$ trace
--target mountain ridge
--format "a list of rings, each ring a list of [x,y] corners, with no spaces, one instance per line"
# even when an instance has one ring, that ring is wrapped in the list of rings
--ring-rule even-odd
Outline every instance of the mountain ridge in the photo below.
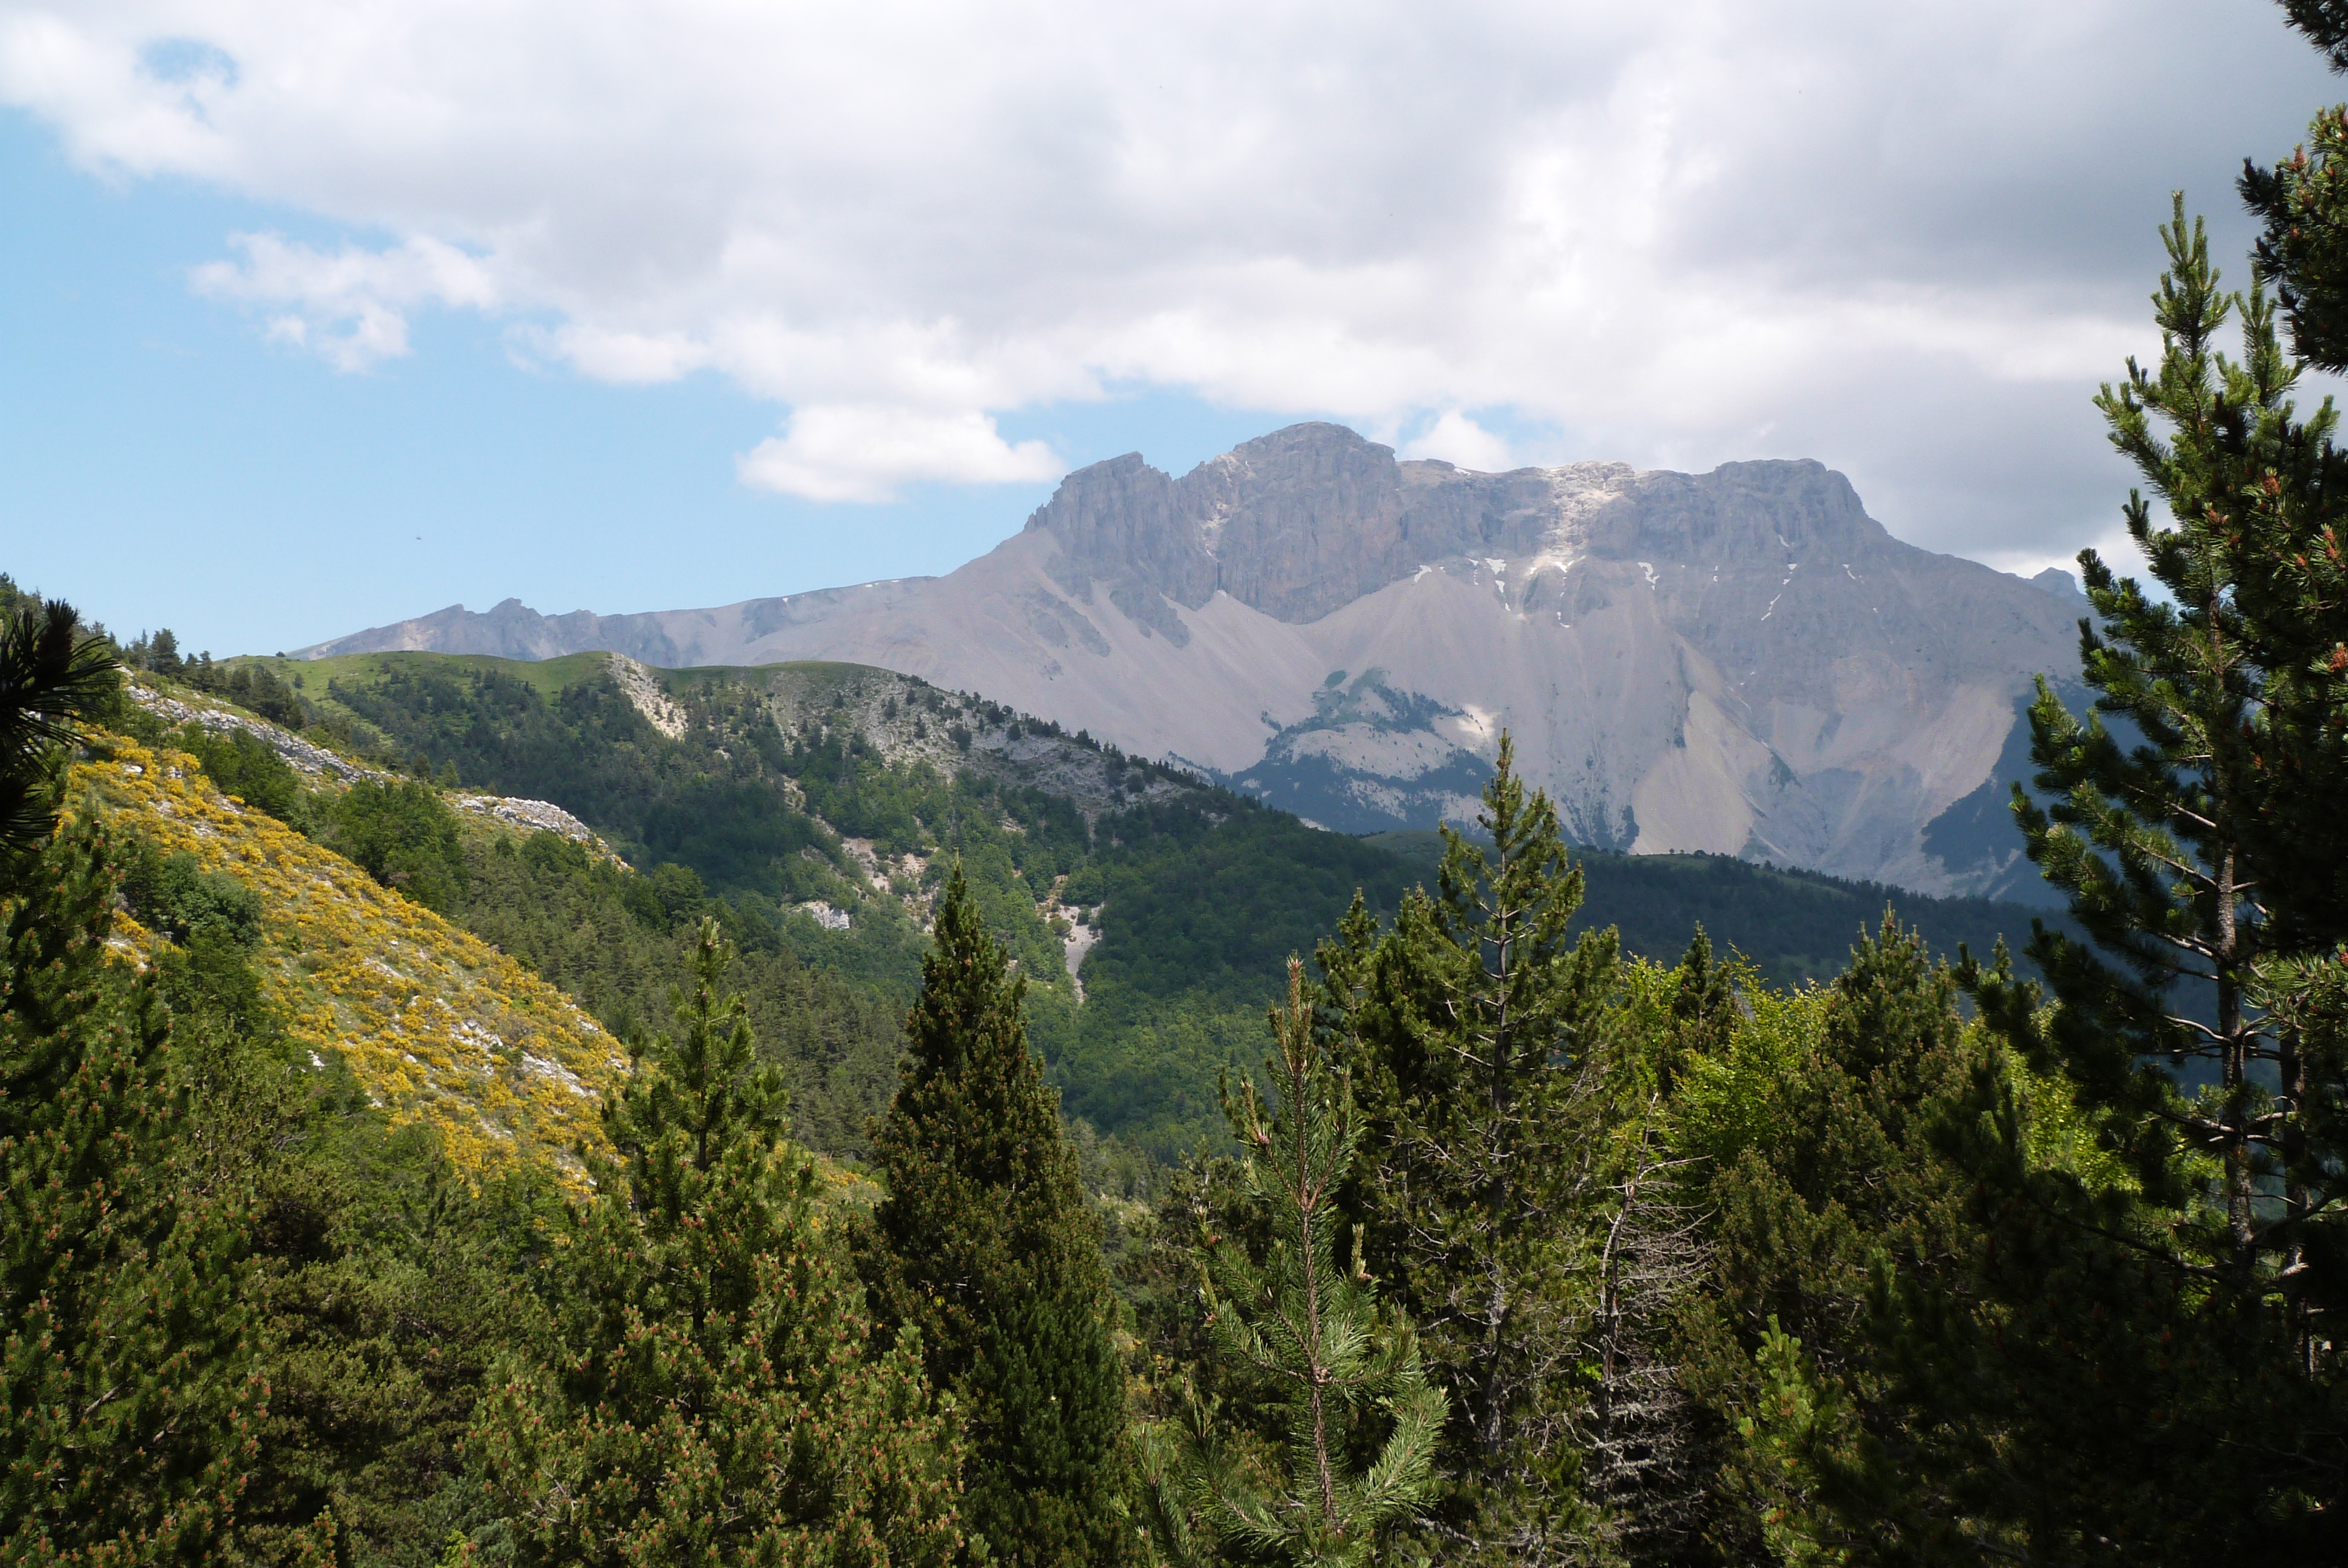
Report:
[[[538,659],[593,645],[660,667],[824,660],[870,664],[983,694],[1144,754],[1173,757],[1273,801],[1321,800],[1307,815],[1362,831],[1461,816],[1506,725],[1529,776],[1551,790],[1574,837],[1600,848],[1732,854],[1937,892],[1977,892],[2011,879],[2020,845],[1928,830],[1994,778],[2032,674],[2069,668],[2084,600],[1901,542],[1868,514],[1846,477],[1811,460],[1735,463],[1692,476],[1596,462],[1493,475],[1410,460],[1338,425],[1302,425],[1256,438],[1175,478],[1130,454],[1073,472],[1017,534],[957,571],[677,612],[542,617],[509,600],[483,616],[453,609],[303,651],[309,656],[401,647]]]

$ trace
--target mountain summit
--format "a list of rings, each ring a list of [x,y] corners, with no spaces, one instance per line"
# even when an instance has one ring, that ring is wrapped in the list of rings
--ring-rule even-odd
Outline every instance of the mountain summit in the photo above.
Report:
[[[1488,475],[1396,456],[1341,425],[1309,423],[1266,435],[1174,478],[1131,454],[1072,472],[1017,536],[953,573],[676,612],[542,617],[510,600],[485,615],[452,609],[304,651],[314,655],[415,648],[530,658],[605,648],[662,667],[822,659],[865,662],[983,693],[1145,753],[1179,756],[1334,828],[1418,826],[1468,811],[1504,725],[1580,842],[1618,849],[1717,851],[1941,892],[1998,890],[2013,873],[2018,844],[1995,814],[2031,675],[2071,668],[2082,601],[2070,580],[2031,582],[1899,542],[1868,515],[1846,478],[1812,461],[1746,462],[1692,476],[1600,462]]]

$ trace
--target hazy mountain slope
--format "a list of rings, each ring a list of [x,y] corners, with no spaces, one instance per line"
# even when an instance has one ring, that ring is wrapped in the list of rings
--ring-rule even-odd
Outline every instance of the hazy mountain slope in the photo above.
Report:
[[[1132,455],[1073,473],[1019,535],[954,573],[692,611],[542,619],[510,601],[482,617],[453,610],[308,651],[427,647],[537,658],[594,645],[658,664],[833,660],[876,665],[975,692],[1144,753],[1179,756],[1334,826],[1416,826],[1459,810],[1505,724],[1529,774],[1554,792],[1576,837],[1603,848],[1721,852],[1942,892],[1984,889],[2011,873],[2011,848],[1974,835],[1925,832],[1992,778],[2030,675],[2072,665],[2078,598],[1900,543],[1869,518],[1845,479],[1811,462],[1747,463],[1691,477],[1599,463],[1491,476],[1410,462],[1340,427],[1310,424],[1274,433],[1173,479]]]

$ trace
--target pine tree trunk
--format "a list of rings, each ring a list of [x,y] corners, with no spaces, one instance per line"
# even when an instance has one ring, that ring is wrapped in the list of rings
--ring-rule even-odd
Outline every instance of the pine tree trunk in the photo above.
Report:
[[[2303,1375],[2312,1379],[2316,1373],[2315,1348],[2306,1296],[2307,1260],[2303,1227],[2310,1211],[2310,1194],[2304,1177],[2306,1101],[2309,1090],[2309,1066],[2302,1052],[2300,1030],[2292,1027],[2282,1031],[2279,1042],[2279,1089],[2284,1103],[2281,1138],[2285,1175],[2283,1207],[2288,1237],[2281,1273],[2297,1361]]]
[[[2249,1040],[2242,1026],[2240,986],[2236,968],[2239,941],[2234,850],[2230,845],[2220,858],[2217,881],[2217,936],[2215,969],[2218,991],[2218,1030],[2221,1044],[2221,1073],[2225,1098],[2227,1204],[2230,1235],[2236,1269],[2247,1285],[2255,1263],[2253,1187],[2246,1112]]]

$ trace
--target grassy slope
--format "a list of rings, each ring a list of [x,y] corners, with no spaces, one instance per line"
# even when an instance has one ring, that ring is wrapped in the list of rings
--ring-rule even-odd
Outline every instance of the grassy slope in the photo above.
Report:
[[[270,657],[236,659],[233,663],[265,668],[289,683],[297,675],[304,677],[303,693],[314,702],[327,704],[326,688],[330,681],[363,687],[379,684],[386,673],[398,670],[495,669],[529,685],[550,701],[567,686],[603,671],[610,656],[600,652],[581,653],[542,661],[520,661],[482,655],[456,655],[422,652],[392,652],[347,655],[314,660]]]

